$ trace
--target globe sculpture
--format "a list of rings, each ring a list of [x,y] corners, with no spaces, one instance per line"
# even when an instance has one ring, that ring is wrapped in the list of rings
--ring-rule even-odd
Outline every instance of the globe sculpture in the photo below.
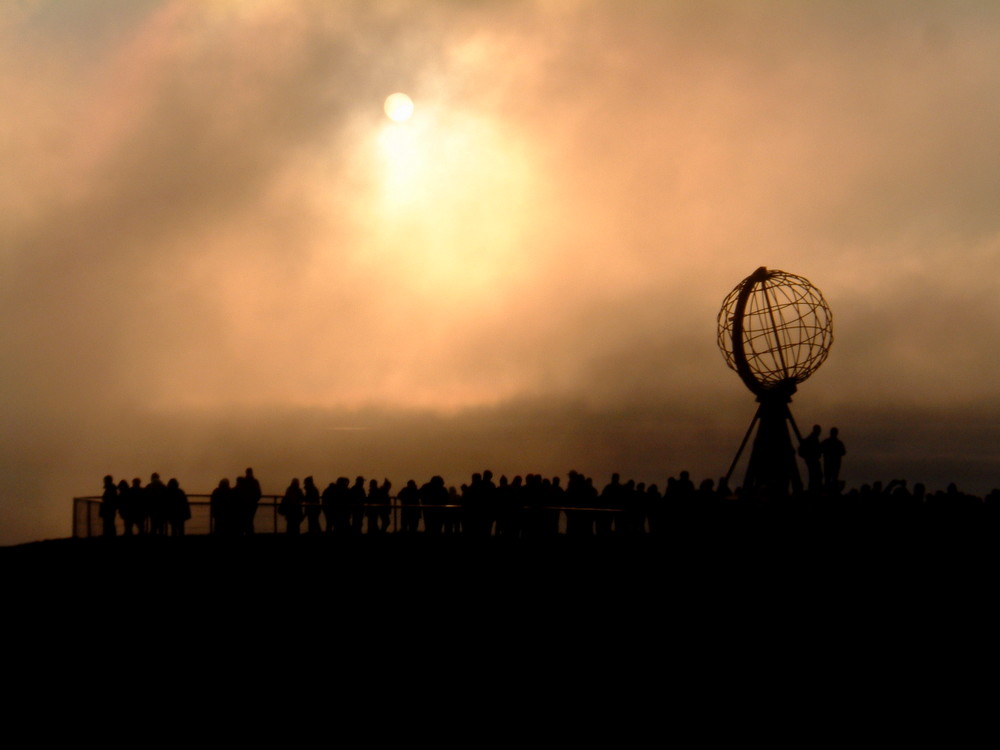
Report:
[[[743,485],[744,489],[771,496],[783,496],[802,487],[788,428],[789,423],[800,443],[802,438],[788,406],[799,384],[812,375],[826,359],[833,340],[831,312],[820,291],[805,278],[780,271],[760,267],[736,286],[724,299],[718,318],[718,343],[729,367],[736,371],[747,387],[756,395],[759,406],[727,475],[729,479],[754,429],[758,428]]]

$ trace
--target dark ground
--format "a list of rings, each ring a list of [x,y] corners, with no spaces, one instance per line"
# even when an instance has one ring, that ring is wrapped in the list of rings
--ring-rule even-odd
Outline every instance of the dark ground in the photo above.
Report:
[[[683,519],[661,535],[520,539],[414,535],[293,537],[266,535],[238,538],[195,536],[180,538],[130,537],[52,540],[0,549],[0,560],[9,594],[29,597],[46,591],[109,608],[128,608],[132,600],[173,601],[179,608],[199,600],[209,609],[228,599],[273,602],[300,612],[329,605],[389,613],[411,606],[457,612],[474,601],[514,612],[591,606],[636,612],[660,610],[668,604],[685,607],[762,606],[794,610],[797,603],[834,604],[870,599],[873,607],[895,597],[908,601],[995,590],[1000,569],[999,519],[981,513],[971,517],[913,516],[856,517],[849,515],[759,513]]]
[[[612,726],[604,741],[621,741],[634,726],[669,735],[683,723],[707,737],[724,730],[742,736],[831,736],[874,717],[893,726],[917,727],[913,713],[949,697],[968,707],[987,697],[977,686],[995,680],[999,546],[991,519],[866,519],[806,515],[796,519],[769,517],[688,520],[663,536],[519,540],[420,536],[64,539],[0,549],[8,662],[24,661],[32,676],[8,679],[8,684],[41,678],[47,693],[56,675],[75,674],[75,702],[100,679],[113,680],[97,694],[118,704],[137,686],[167,693],[155,711],[184,695],[182,709],[195,712],[225,695],[245,695],[241,727],[257,709],[319,718],[361,711],[379,732],[391,713],[419,707],[403,732],[436,735],[462,705],[476,721],[475,736],[538,719],[556,735]],[[129,698],[153,711],[143,691]]]

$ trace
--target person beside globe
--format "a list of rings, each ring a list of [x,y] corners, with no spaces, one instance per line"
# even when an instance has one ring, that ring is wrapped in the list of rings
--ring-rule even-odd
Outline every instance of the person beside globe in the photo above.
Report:
[[[823,462],[823,472],[825,477],[827,490],[833,492],[839,492],[841,488],[839,476],[843,456],[847,453],[843,442],[839,440],[839,429],[833,426],[828,437],[819,444]]]
[[[808,490],[812,493],[817,493],[821,491],[823,486],[820,440],[821,429],[820,425],[814,425],[810,434],[801,440],[798,449],[798,454],[806,464],[808,476]]]

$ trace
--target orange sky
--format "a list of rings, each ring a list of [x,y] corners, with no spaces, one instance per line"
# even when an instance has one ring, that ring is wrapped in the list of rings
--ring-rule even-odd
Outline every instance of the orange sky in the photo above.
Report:
[[[799,391],[792,409],[801,424],[839,425],[849,451],[844,470],[852,483],[903,476],[933,484],[952,479],[980,493],[996,484],[999,389],[991,343],[1000,333],[998,290],[1000,131],[1000,9],[986,3],[840,2],[314,2],[290,0],[0,2],[0,295],[4,398],[0,458],[0,544],[69,534],[70,496],[100,492],[100,476],[177,476],[194,493],[253,464],[267,491],[280,492],[292,475],[387,475],[398,483],[440,472],[456,485],[488,465],[497,473],[585,471],[602,483],[611,470],[658,484],[685,467],[697,476],[723,474],[753,411],[753,399],[716,351],[717,306],[735,284],[761,264],[807,276],[833,307],[836,340],[829,360]],[[393,91],[406,91],[417,105],[409,122],[392,123],[381,107]]]

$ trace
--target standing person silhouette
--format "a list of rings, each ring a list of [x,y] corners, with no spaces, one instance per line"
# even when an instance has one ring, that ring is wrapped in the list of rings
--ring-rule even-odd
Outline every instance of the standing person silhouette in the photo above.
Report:
[[[823,467],[827,489],[834,492],[840,492],[840,483],[839,476],[842,459],[846,452],[844,444],[838,439],[839,432],[838,428],[834,427],[830,431],[830,436],[820,443],[820,450],[822,455]]]
[[[286,522],[286,533],[290,535],[298,535],[300,531],[300,526],[303,519],[303,511],[304,493],[300,486],[298,478],[293,478],[279,504],[278,513],[284,517]]]
[[[823,486],[823,479],[821,461],[821,452],[820,439],[821,429],[820,425],[814,425],[811,433],[800,441],[798,455],[805,461],[808,475],[808,491],[813,492],[819,492]]]
[[[357,534],[361,534],[363,530],[363,526],[365,515],[365,506],[367,502],[367,496],[365,490],[364,476],[357,476],[355,482],[350,488],[350,528],[352,533]]]
[[[303,486],[303,507],[304,513],[307,523],[307,533],[312,534],[316,534],[321,533],[320,516],[321,513],[320,494],[312,476],[308,476],[304,479]]]
[[[415,480],[409,479],[405,487],[399,493],[398,497],[401,507],[401,529],[403,533],[417,533],[421,517],[420,502],[420,491],[416,484]]]
[[[171,536],[184,536],[186,523],[191,517],[190,503],[185,492],[179,486],[177,478],[171,478],[167,484],[167,516]]]
[[[243,514],[244,532],[248,534],[254,534],[254,520],[262,495],[260,483],[253,474],[253,469],[248,467],[244,476],[236,481],[240,489],[240,502],[241,506],[240,513]]]
[[[166,488],[158,473],[153,473],[149,483],[145,486],[146,500],[150,522],[150,533],[156,535],[165,535],[167,522],[167,495]]]
[[[136,533],[142,535],[147,533],[146,524],[149,514],[146,492],[142,485],[140,478],[134,477],[129,488],[126,504],[131,521],[126,523],[126,535],[131,535],[131,525],[136,526]]]
[[[375,479],[369,480],[368,500],[369,506],[366,510],[367,524],[367,530],[368,534],[385,532],[389,528],[390,518],[390,493],[391,483],[386,478],[380,487]]]
[[[223,478],[211,494],[210,499],[211,529],[214,534],[228,536],[237,535],[239,531],[238,507],[234,513],[233,491],[227,478]]]
[[[102,535],[112,537],[116,536],[116,525],[115,518],[118,511],[118,489],[111,475],[105,475],[103,482],[103,491],[99,514],[102,520]]]
[[[131,489],[126,479],[121,479],[117,486],[118,496],[118,511],[123,523],[123,534],[126,536],[132,536],[134,526],[137,532],[139,524],[136,523],[138,509],[132,495]]]

